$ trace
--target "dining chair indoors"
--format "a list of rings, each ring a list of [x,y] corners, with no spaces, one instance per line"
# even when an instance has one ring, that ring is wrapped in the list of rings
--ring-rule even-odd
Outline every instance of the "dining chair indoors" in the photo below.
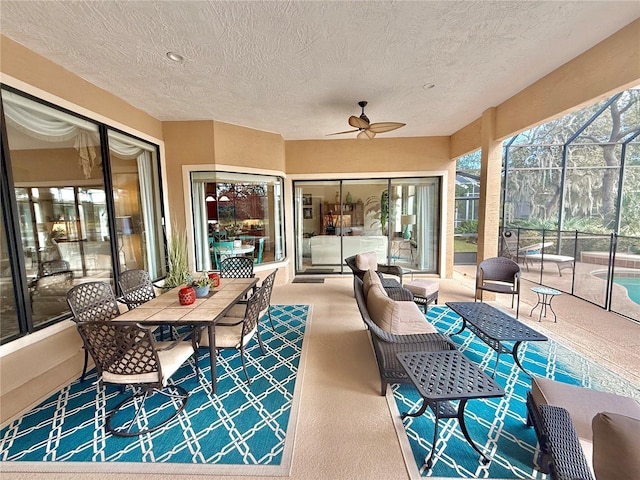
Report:
[[[263,263],[263,255],[264,249],[265,239],[266,238],[262,237],[257,239],[258,246],[257,247],[257,253],[254,258],[254,263],[259,264]]]
[[[254,265],[253,259],[249,257],[228,257],[220,262],[220,278],[251,278],[255,276],[253,271]]]
[[[514,261],[504,257],[493,257],[483,260],[478,267],[476,277],[476,291],[475,300],[478,296],[477,294],[480,290],[480,301],[483,300],[482,292],[487,291],[495,293],[510,294],[512,297],[512,309],[514,306],[514,301],[516,294],[518,297],[516,312],[516,318],[518,318],[519,312],[521,267]]]
[[[212,243],[211,252],[212,250],[212,263],[215,267],[216,270],[220,270],[222,261],[233,256],[234,241],[217,241]]]
[[[257,337],[258,342],[263,355],[265,354],[264,348],[258,329],[259,316],[261,304],[262,290],[258,288],[247,301],[243,318],[224,316],[215,326],[215,343],[216,349],[232,349],[239,350],[243,368],[249,386],[251,382],[246,366],[245,353],[246,347],[254,336]],[[208,335],[201,335],[198,345],[199,348],[209,347]]]
[[[73,316],[73,320],[78,324],[98,321],[109,321],[119,316],[120,312],[117,300],[110,285],[107,282],[95,281],[80,284],[70,289],[67,293],[67,302],[71,310]],[[88,367],[88,352],[85,347],[84,358],[84,364],[82,374],[80,380],[83,381]]]
[[[193,357],[196,379],[198,375],[196,335],[187,341],[185,336],[170,342],[156,342],[152,329],[133,322],[94,321],[77,323],[77,327],[86,349],[93,356],[98,376],[97,388],[103,388],[105,384],[131,387],[134,392],[121,401],[107,416],[105,424],[108,431],[117,436],[132,437],[155,431],[175,417],[185,408],[189,395],[187,391],[181,386],[169,383],[170,379],[189,357]]]

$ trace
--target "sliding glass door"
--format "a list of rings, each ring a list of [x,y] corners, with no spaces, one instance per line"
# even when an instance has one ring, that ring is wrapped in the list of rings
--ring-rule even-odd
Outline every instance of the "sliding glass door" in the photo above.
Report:
[[[296,229],[296,272],[301,273],[337,273],[349,271],[344,262],[344,258],[364,252],[375,251],[380,263],[396,264],[407,270],[429,273],[437,273],[439,263],[440,199],[440,178],[421,177],[415,178],[310,181],[294,181],[294,205]]]

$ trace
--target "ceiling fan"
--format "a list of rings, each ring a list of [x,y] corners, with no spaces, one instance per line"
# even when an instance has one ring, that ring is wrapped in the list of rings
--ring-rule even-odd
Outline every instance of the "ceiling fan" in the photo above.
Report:
[[[368,117],[364,114],[364,109],[368,102],[366,101],[361,101],[357,104],[362,108],[362,114],[358,117],[354,116],[350,116],[348,120],[349,125],[355,128],[354,130],[333,133],[326,136],[350,133],[355,132],[359,132],[357,136],[358,139],[363,139],[365,138],[372,139],[379,133],[385,133],[397,129],[406,125],[407,124],[396,122],[383,122],[371,123]]]

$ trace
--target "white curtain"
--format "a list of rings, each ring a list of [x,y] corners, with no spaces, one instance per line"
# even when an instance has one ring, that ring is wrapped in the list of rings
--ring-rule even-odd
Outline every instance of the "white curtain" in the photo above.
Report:
[[[3,92],[3,106],[7,123],[18,130],[34,138],[49,142],[62,142],[74,139],[74,148],[78,151],[79,164],[86,179],[91,178],[91,173],[96,163],[97,154],[95,146],[100,144],[97,125],[52,109],[9,92]]]
[[[155,214],[152,160],[151,152],[143,151],[137,158],[137,163],[140,195],[141,201],[141,211],[144,228],[142,233],[144,265],[152,278],[158,278],[160,274],[158,260],[159,255],[157,233],[162,231],[161,225],[153,225],[156,219]]]
[[[208,220],[206,203],[205,188],[205,182],[195,181],[192,184],[193,206],[194,234],[194,238],[196,257],[196,269],[204,271],[211,270],[211,256],[209,251],[208,236]]]
[[[296,229],[295,237],[296,245],[296,268],[302,270],[303,268],[303,244],[304,240],[303,235],[303,208],[302,204],[303,194],[303,189],[300,187],[295,187],[294,198],[296,217],[295,221]]]
[[[434,238],[434,227],[433,223],[436,216],[434,200],[435,194],[435,185],[417,185],[416,190],[417,216],[416,233],[418,249],[418,269],[429,271],[435,271],[435,266],[436,256]]]

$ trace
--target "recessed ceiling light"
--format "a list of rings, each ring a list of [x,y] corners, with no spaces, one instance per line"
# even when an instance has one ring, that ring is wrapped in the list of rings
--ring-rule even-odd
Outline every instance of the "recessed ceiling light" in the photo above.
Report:
[[[434,88],[436,86],[435,83],[427,83],[423,85],[423,89],[427,90],[430,89]]]
[[[184,61],[184,57],[181,55],[177,53],[170,51],[166,53],[167,58],[168,58],[173,61],[178,63],[182,63]]]

